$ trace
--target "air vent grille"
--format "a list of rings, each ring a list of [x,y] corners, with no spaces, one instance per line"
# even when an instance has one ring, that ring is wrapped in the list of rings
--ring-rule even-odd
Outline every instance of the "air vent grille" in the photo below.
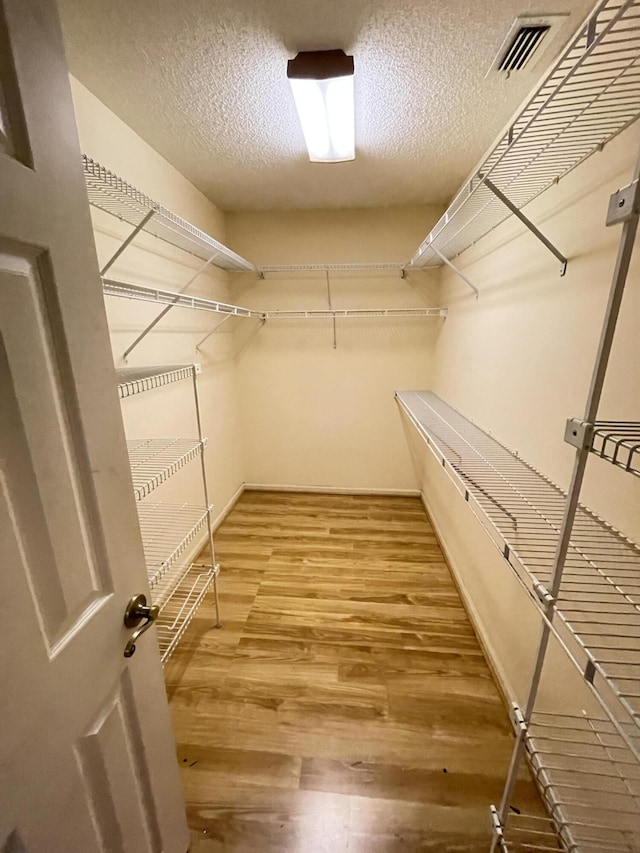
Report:
[[[498,66],[498,70],[503,71],[514,71],[522,69],[531,57],[549,29],[548,25],[531,25],[529,26],[522,26],[516,33],[506,50],[503,58]]]

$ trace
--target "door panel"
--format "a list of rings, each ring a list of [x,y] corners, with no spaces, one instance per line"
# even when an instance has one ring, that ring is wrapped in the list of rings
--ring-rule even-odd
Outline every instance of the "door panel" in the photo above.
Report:
[[[64,389],[58,359],[65,361],[63,341],[56,341],[49,320],[53,312],[47,305],[46,295],[34,251],[33,256],[0,254],[0,336],[6,359],[5,369],[12,382],[4,391],[8,398],[2,403],[16,409],[14,417],[21,421],[24,432],[24,453],[13,458],[11,463],[19,468],[16,474],[27,502],[21,515],[23,530],[31,515],[38,535],[29,536],[33,556],[26,567],[34,596],[34,604],[50,650],[63,643],[86,613],[113,589],[98,558],[92,520],[84,510],[96,502],[86,456],[74,442],[73,424],[78,420]],[[54,282],[48,282],[48,291],[54,290]]]
[[[129,674],[125,669],[119,683],[95,722],[75,746],[78,760],[84,778],[87,803],[100,836],[103,849],[120,853],[151,853],[162,848],[159,826],[152,795],[152,785],[148,775],[143,747],[139,732],[139,722]],[[133,831],[123,836],[120,827],[132,827]],[[137,797],[130,797],[130,790],[137,790]]]
[[[104,851],[146,853],[186,853],[188,837],[166,697],[154,629],[146,633],[130,661],[122,655],[131,632],[122,624],[127,601],[138,592],[149,594],[76,130],[54,0],[0,0],[0,199],[0,553],[0,623],[3,627],[0,662],[0,851],[6,853],[66,853]]]

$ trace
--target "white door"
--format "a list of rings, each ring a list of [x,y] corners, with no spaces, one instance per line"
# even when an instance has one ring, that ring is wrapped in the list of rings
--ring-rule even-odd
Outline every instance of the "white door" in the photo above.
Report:
[[[0,0],[0,789],[0,853],[186,853],[188,836],[164,685],[154,628],[140,638],[136,654],[127,661],[123,651],[132,631],[122,624],[127,601],[138,592],[149,595],[133,496],[66,67],[54,0]]]

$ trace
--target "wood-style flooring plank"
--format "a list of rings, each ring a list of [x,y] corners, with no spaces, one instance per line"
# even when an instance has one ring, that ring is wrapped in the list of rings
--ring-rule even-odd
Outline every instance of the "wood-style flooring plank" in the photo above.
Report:
[[[224,629],[215,630],[213,602],[208,597],[165,670],[191,829],[191,853],[322,853],[388,853],[418,851],[476,853],[489,848],[488,806],[500,797],[513,742],[511,726],[428,519],[419,499],[291,493],[246,492],[216,534],[216,557],[222,567],[219,583]],[[513,807],[544,815],[536,790],[525,772],[516,789]]]

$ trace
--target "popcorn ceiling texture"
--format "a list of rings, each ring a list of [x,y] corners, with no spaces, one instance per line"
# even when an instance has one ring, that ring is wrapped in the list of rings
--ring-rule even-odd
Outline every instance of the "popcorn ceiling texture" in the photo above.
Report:
[[[224,210],[361,207],[407,204],[442,204],[448,201],[592,7],[594,0],[548,0],[544,9],[532,0],[279,0],[58,0],[70,71],[127,124]],[[299,50],[338,48],[354,55],[356,67],[356,160],[350,164],[309,164],[286,75],[286,61]],[[571,13],[559,23],[560,32],[547,51],[536,54],[530,68],[509,77],[486,74],[516,14]]]

